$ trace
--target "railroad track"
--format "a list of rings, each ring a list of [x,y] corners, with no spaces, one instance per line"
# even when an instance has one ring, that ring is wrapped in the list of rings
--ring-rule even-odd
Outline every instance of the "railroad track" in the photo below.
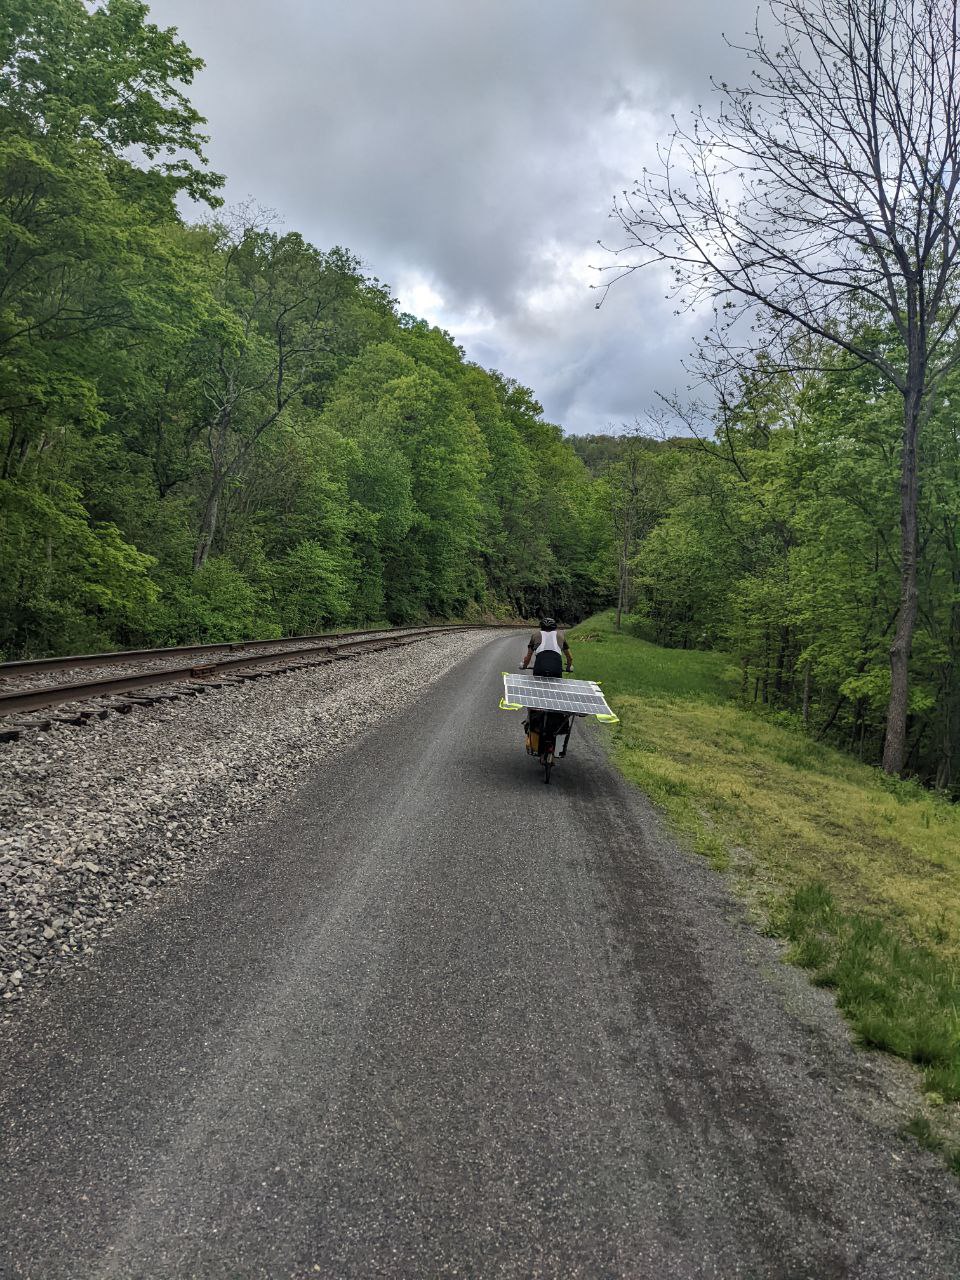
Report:
[[[0,663],[0,742],[15,739],[28,729],[47,728],[58,722],[77,723],[172,697],[182,697],[205,692],[239,680],[253,679],[411,644],[433,635],[513,625],[517,624],[458,624],[453,625],[352,632],[280,639],[127,651]],[[97,670],[97,678],[77,681],[74,673]],[[35,715],[59,707],[51,717]]]

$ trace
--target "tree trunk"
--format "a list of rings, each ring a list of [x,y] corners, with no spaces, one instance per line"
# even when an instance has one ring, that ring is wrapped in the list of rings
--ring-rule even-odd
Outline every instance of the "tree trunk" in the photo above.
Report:
[[[762,705],[768,705],[768,700],[770,669],[770,640],[769,629],[765,629],[764,638],[763,671],[761,685],[761,701]]]
[[[901,568],[899,608],[895,633],[890,649],[891,689],[887,712],[883,760],[883,770],[888,774],[898,774],[903,770],[909,697],[909,670],[913,633],[917,611],[917,537],[918,503],[917,440],[921,411],[921,380],[913,379],[913,383],[905,398],[900,490],[901,544]]]
[[[950,787],[952,780],[953,752],[952,733],[952,709],[948,702],[945,709],[938,747],[938,761],[935,782],[935,788],[939,791],[947,791]]]
[[[628,591],[629,555],[632,519],[632,515],[629,507],[624,518],[623,541],[621,551],[619,579],[620,578],[616,623],[616,628],[619,632],[621,626],[622,613],[629,612]]]
[[[789,642],[789,627],[781,627],[780,638],[775,674],[774,689],[778,706],[783,692],[783,684],[785,663]]]
[[[2,472],[0,472],[0,479],[6,480],[10,478],[12,474],[12,463],[18,440],[18,432],[15,426],[11,424],[8,445],[5,453]]]
[[[220,500],[224,481],[223,477],[218,477],[212,484],[205,505],[200,530],[193,557],[193,567],[195,571],[203,567],[208,559],[217,527]]]
[[[845,696],[841,695],[835,704],[833,710],[825,723],[819,729],[816,736],[818,740],[822,739],[832,726],[845,700]]]
[[[804,727],[809,729],[811,695],[812,673],[812,662],[808,659],[804,668],[804,675],[802,709],[802,716]]]

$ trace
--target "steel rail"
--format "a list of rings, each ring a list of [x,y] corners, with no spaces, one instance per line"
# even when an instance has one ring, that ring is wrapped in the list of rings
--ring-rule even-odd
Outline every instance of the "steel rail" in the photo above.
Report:
[[[494,628],[496,624],[456,624],[429,628],[391,632],[370,636],[369,632],[342,633],[334,644],[330,636],[322,643],[303,646],[299,648],[228,657],[200,665],[191,665],[79,683],[54,685],[0,694],[0,718],[44,709],[66,703],[79,702],[164,685],[181,683],[208,684],[219,682],[219,677],[267,668],[262,674],[270,674],[270,663],[283,663],[273,670],[278,673],[350,656],[357,651],[376,651],[405,646],[432,635],[472,630]],[[145,654],[154,655],[165,651],[147,650]]]
[[[343,640],[370,636],[374,631],[385,636],[410,634],[414,631],[432,633],[441,631],[462,629],[465,624],[444,624],[433,627],[403,628],[369,628],[359,631],[321,633],[309,635],[225,642],[214,642],[192,645],[118,651],[47,658],[14,660],[0,663],[0,678],[95,666],[125,665],[138,661],[169,657],[199,655],[216,651],[239,652],[268,646],[294,648],[326,640]],[[527,624],[504,623],[500,624],[470,624],[472,628],[518,628]]]

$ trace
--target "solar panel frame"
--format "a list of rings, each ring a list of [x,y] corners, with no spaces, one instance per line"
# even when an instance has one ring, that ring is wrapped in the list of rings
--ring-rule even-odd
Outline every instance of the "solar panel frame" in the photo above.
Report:
[[[567,680],[523,674],[504,673],[504,697],[502,705],[507,708],[522,708],[557,711],[579,716],[596,716],[614,723],[617,719],[607,703],[599,686],[595,682],[579,680]]]

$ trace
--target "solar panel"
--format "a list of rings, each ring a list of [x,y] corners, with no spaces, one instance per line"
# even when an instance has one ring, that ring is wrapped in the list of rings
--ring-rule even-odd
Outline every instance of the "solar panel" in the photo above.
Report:
[[[598,684],[589,681],[542,677],[529,674],[514,674],[504,673],[504,696],[501,702],[502,709],[518,709],[525,708],[560,711],[583,716],[594,715],[608,722],[619,722],[617,718],[610,709]]]

